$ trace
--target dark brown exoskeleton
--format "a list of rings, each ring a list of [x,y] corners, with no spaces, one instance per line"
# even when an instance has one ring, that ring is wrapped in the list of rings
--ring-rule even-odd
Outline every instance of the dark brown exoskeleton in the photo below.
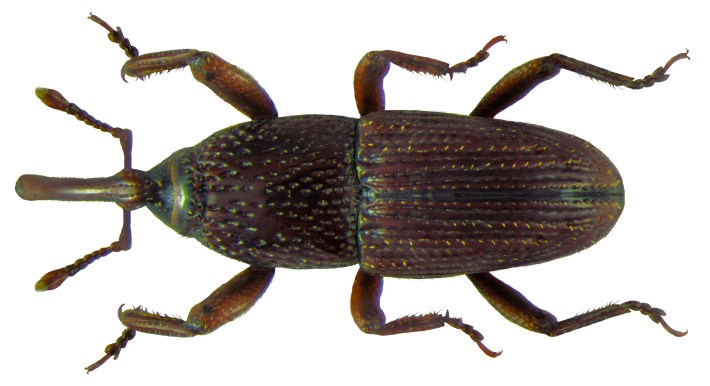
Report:
[[[639,311],[677,337],[685,334],[666,325],[663,311],[637,301],[612,304],[558,322],[554,315],[533,305],[519,292],[492,276],[491,271],[545,262],[581,251],[607,235],[618,219],[624,206],[624,189],[618,170],[598,148],[575,136],[536,125],[494,119],[495,115],[524,97],[534,87],[565,69],[612,85],[638,89],[666,80],[668,67],[688,54],[679,53],[644,79],[634,79],[558,54],[534,59],[514,69],[493,86],[469,116],[430,112],[385,110],[383,81],[391,63],[411,71],[441,76],[463,73],[487,58],[490,47],[506,39],[496,36],[469,60],[452,66],[437,60],[391,51],[374,51],[365,55],[356,68],[354,84],[360,119],[316,114],[279,118],[271,98],[248,73],[207,51],[179,50],[140,55],[123,34],[92,14],[89,18],[103,26],[129,57],[121,75],[143,78],[156,73],[189,66],[195,78],[252,120],[217,132],[193,147],[178,150],[148,172],[131,168],[131,132],[98,121],[53,90],[40,88],[35,92],[42,101],[120,139],[124,154],[124,168],[113,177],[88,179],[58,178],[24,174],[16,183],[17,195],[28,200],[111,201],[123,208],[123,228],[117,241],[63,268],[48,273],[35,285],[38,291],[54,289],[95,260],[110,253],[130,249],[130,211],[146,206],[162,221],[181,235],[192,237],[214,251],[250,265],[191,309],[186,321],[141,309],[118,310],[120,321],[127,327],[121,337],[107,347],[105,356],[87,368],[90,372],[118,353],[137,332],[186,337],[211,332],[246,312],[266,290],[277,267],[304,269],[359,265],[351,297],[352,318],[365,333],[387,335],[428,330],[448,325],[465,332],[489,356],[499,355],[482,344],[483,335],[448,312],[411,315],[387,322],[379,303],[384,277],[427,279],[465,274],[485,298],[507,319],[529,330],[555,336],[632,311]]]

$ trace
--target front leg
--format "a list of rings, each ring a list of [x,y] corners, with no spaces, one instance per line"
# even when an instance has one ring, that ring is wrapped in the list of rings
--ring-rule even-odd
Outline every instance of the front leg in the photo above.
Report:
[[[112,357],[117,360],[119,353],[134,336],[136,332],[178,337],[191,337],[197,335],[209,334],[218,328],[246,313],[265,292],[275,273],[275,268],[267,268],[249,267],[221,286],[201,302],[192,307],[186,320],[157,313],[151,313],[142,308],[123,310],[119,307],[119,319],[127,328],[116,342],[107,346],[105,350],[106,355],[96,362],[85,369],[89,372],[95,370]]]
[[[147,54],[138,56],[138,51],[123,34],[120,28],[114,29],[97,16],[91,14],[89,18],[109,31],[108,39],[119,45],[130,59],[126,62],[121,70],[121,75],[124,80],[126,75],[143,79],[155,74],[190,66],[195,79],[202,83],[212,90],[215,94],[251,119],[270,118],[276,118],[278,114],[274,104],[270,97],[254,78],[244,70],[224,60],[215,54],[191,49],[174,50]]]

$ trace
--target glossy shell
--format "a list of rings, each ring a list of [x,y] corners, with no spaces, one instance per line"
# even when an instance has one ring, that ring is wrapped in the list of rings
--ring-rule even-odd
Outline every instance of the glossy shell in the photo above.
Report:
[[[306,115],[242,123],[217,132],[192,148],[180,150],[149,172],[163,187],[162,207],[147,205],[163,222],[185,236],[193,237],[212,250],[255,266],[272,266],[292,268],[332,268],[356,264],[358,260],[356,241],[356,204],[358,192],[353,154],[357,120],[338,116]]]
[[[604,237],[616,222],[623,208],[623,187],[620,175],[609,159],[589,143],[572,135],[530,124],[438,113],[387,111],[369,114],[358,121],[345,117],[309,115],[248,122],[219,131],[192,148],[180,150],[148,173],[162,186],[160,205],[148,205],[158,217],[178,232],[194,238],[215,251],[255,266],[298,268],[329,268],[359,264],[369,272],[384,276],[425,278],[489,271],[549,261],[585,249]]]
[[[569,134],[535,125],[490,119],[423,112],[385,112],[370,114],[360,121],[357,154],[358,173],[364,197],[360,207],[359,243],[362,267],[377,275],[422,278],[491,271],[512,267],[539,263],[566,256],[591,246],[609,233],[622,212],[624,196],[622,180],[617,170],[604,154],[586,141]]]

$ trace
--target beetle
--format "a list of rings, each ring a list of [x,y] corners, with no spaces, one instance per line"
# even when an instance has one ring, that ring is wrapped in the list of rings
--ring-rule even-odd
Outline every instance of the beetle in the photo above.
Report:
[[[118,240],[42,277],[35,286],[36,291],[52,290],[99,258],[131,247],[130,212],[145,206],[167,226],[221,254],[250,265],[191,309],[185,320],[138,308],[118,310],[124,331],[99,360],[85,369],[90,372],[117,355],[138,332],[183,337],[207,334],[247,312],[265,292],[277,268],[308,269],[358,266],[351,297],[351,313],[356,324],[365,334],[388,335],[429,330],[448,325],[468,335],[491,358],[501,354],[484,346],[482,333],[445,311],[411,315],[387,321],[380,305],[384,277],[423,279],[465,275],[499,314],[523,328],[553,337],[636,310],[678,337],[688,333],[671,328],[663,318],[665,311],[637,301],[612,303],[562,321],[527,300],[523,294],[491,275],[493,271],[547,262],[584,250],[608,235],[624,208],[624,187],[619,171],[601,151],[577,136],[536,125],[495,119],[497,114],[564,69],[616,86],[639,89],[667,80],[669,67],[688,56],[688,51],[675,55],[645,78],[635,79],[559,54],[534,59],[516,67],[497,82],[468,116],[435,112],[386,110],[383,82],[391,64],[410,71],[452,78],[487,59],[491,47],[507,39],[497,35],[470,59],[452,66],[439,60],[393,51],[371,51],[364,56],[355,69],[354,86],[359,118],[324,115],[280,117],[269,95],[247,72],[210,52],[182,49],[141,55],[120,30],[93,14],[88,18],[107,30],[109,39],[120,46],[128,57],[120,75],[144,79],[154,74],[190,66],[194,78],[252,120],[220,130],[194,146],[178,150],[147,172],[131,167],[132,131],[104,124],[52,89],[36,88],[36,95],[45,105],[66,113],[119,139],[124,155],[124,168],[112,177],[83,179],[23,175],[16,181],[16,193],[25,200],[103,201],[116,203],[123,211],[123,225]]]

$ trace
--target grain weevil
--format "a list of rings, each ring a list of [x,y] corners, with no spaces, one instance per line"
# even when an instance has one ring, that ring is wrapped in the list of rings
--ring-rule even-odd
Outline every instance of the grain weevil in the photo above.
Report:
[[[386,335],[429,330],[448,325],[465,333],[491,358],[501,354],[484,346],[482,334],[447,311],[410,315],[387,321],[379,303],[385,277],[422,279],[466,275],[488,302],[508,320],[534,332],[555,336],[637,310],[675,336],[686,335],[665,323],[662,310],[637,301],[613,303],[558,322],[554,315],[532,304],[522,294],[493,276],[492,271],[546,262],[586,249],[607,235],[618,219],[624,206],[624,187],[618,170],[600,150],[576,136],[536,125],[495,119],[498,113],[520,100],[537,85],[556,76],[562,68],[614,86],[641,89],[665,80],[672,63],[688,58],[687,49],[642,79],[635,79],[557,53],[532,60],[510,71],[496,83],[468,116],[431,112],[386,110],[383,82],[391,64],[415,72],[452,78],[487,59],[489,49],[506,38],[497,35],[470,59],[452,66],[439,60],[392,51],[371,51],[356,66],[354,81],[355,97],[360,118],[322,115],[280,117],[268,93],[246,72],[210,52],[182,49],[141,55],[121,31],[93,14],[88,18],[102,26],[129,57],[120,75],[144,79],[151,75],[190,66],[193,77],[252,120],[216,132],[195,146],[178,150],[149,171],[133,169],[131,159],[132,132],[99,121],[52,89],[38,88],[35,93],[41,101],[119,139],[124,155],[124,168],[112,177],[83,179],[21,175],[16,184],[16,193],[25,200],[113,201],[123,210],[123,227],[117,241],[43,277],[35,284],[38,291],[52,290],[102,256],[131,248],[130,213],[144,205],[169,227],[219,253],[250,265],[191,309],[185,320],[137,308],[119,310],[119,318],[126,328],[116,342],[107,346],[103,358],[86,368],[90,372],[121,351],[137,332],[185,337],[209,333],[247,312],[268,288],[276,268],[311,269],[360,265],[352,289],[351,310],[355,323],[364,333]]]

